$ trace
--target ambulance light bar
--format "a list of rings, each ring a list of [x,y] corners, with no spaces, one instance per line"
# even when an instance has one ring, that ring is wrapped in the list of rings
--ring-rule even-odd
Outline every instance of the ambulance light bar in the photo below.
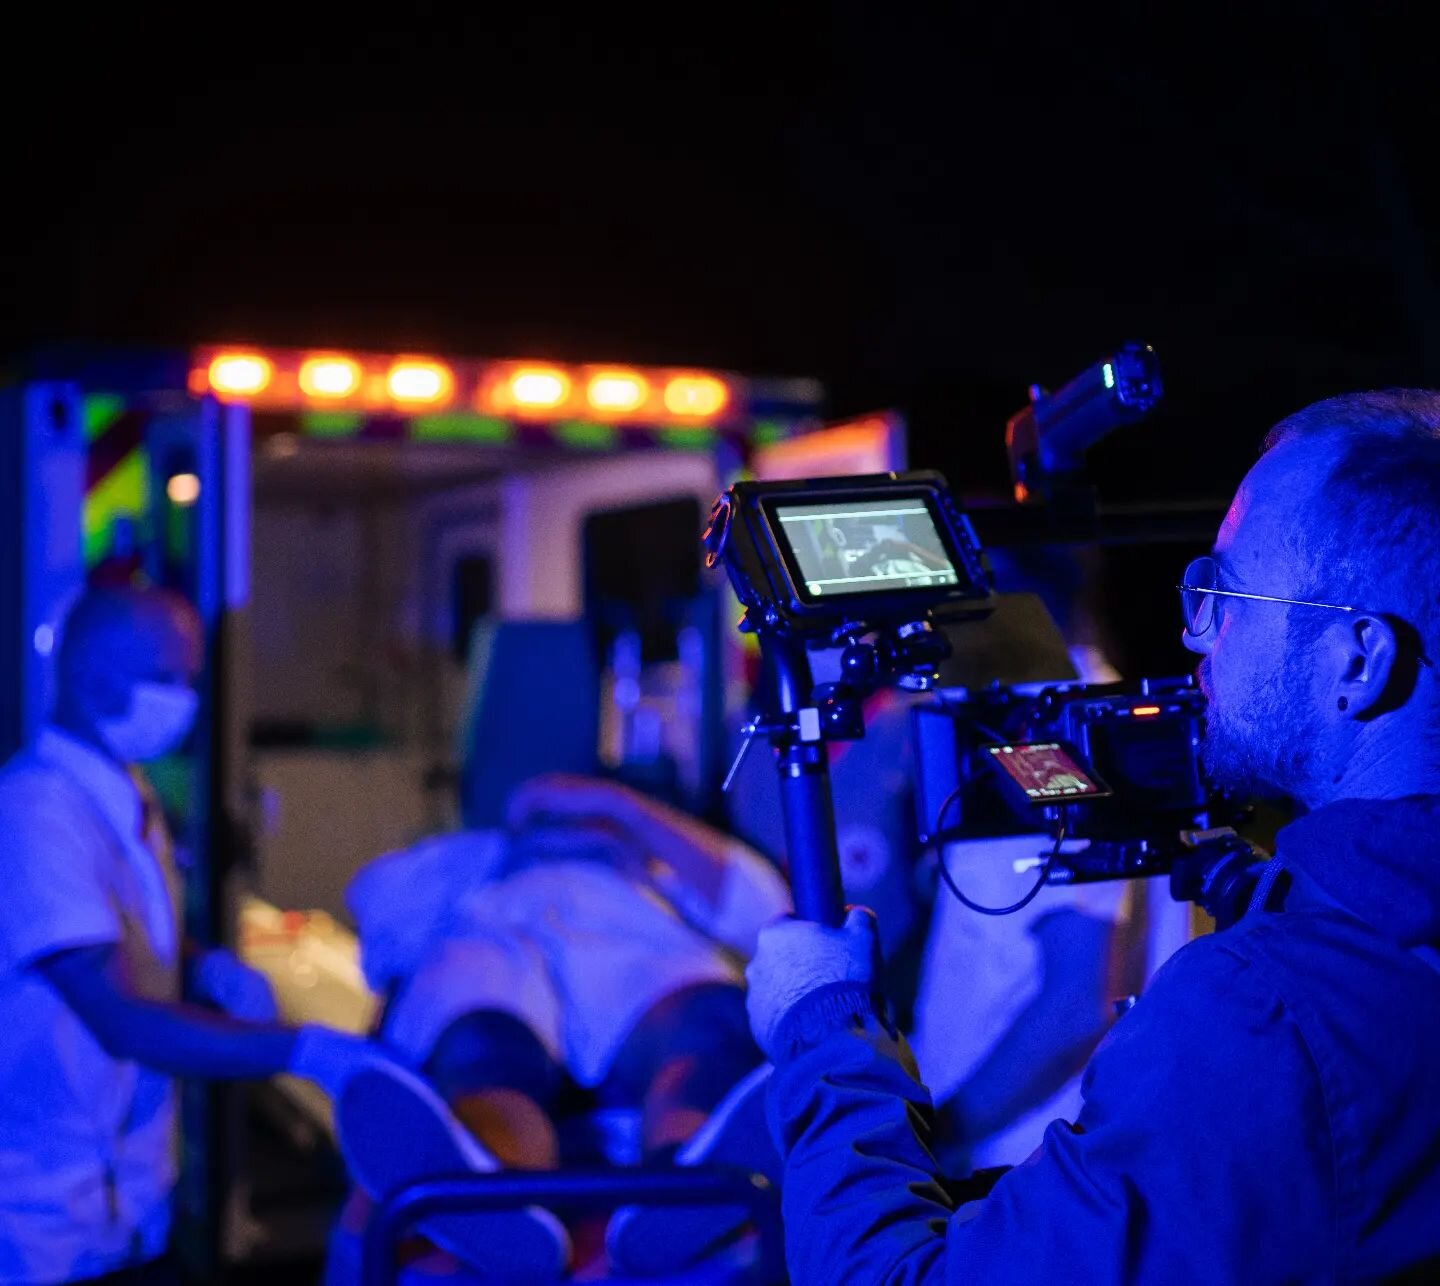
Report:
[[[742,382],[731,376],[699,370],[507,361],[448,361],[426,356],[216,347],[197,350],[192,356],[189,384],[191,392],[268,410],[303,411],[326,409],[382,413],[464,411],[516,419],[571,418],[693,426],[729,422],[744,413]]]

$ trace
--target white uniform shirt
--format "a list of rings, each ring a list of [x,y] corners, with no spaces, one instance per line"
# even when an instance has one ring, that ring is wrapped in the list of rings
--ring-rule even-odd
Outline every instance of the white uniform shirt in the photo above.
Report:
[[[162,1253],[168,1233],[170,1193],[175,1179],[173,1087],[167,1077],[108,1056],[70,1009],[30,966],[65,949],[111,943],[118,945],[134,993],[155,1000],[179,999],[175,885],[164,848],[135,781],[111,760],[58,731],[48,730],[0,770],[0,1034],[0,1283],[50,1283],[98,1275]]]
[[[718,906],[709,907],[672,884],[661,892],[602,861],[555,857],[502,876],[505,840],[495,833],[469,833],[440,839],[377,860],[354,880],[346,898],[358,921],[366,976],[381,990],[399,985],[385,1025],[386,1038],[412,1058],[424,1059],[448,1023],[468,1011],[493,1008],[519,1017],[583,1086],[599,1085],[634,1024],[653,1005],[682,988],[703,983],[742,984],[741,959],[750,955],[762,926],[791,909],[788,888],[769,862],[740,844],[732,846]],[[563,852],[568,841],[557,837],[556,850]]]
[[[789,910],[788,889],[765,860],[736,844],[731,853],[718,913],[707,915],[698,900],[686,898],[688,919],[677,913],[675,895],[668,901],[648,886],[620,872],[594,862],[553,861],[516,874],[467,898],[462,907],[472,941],[488,939],[542,960],[554,1008],[536,1029],[543,1037],[553,1031],[561,1059],[581,1086],[593,1087],[603,1081],[631,1029],[652,1006],[684,988],[707,983],[743,985],[742,962],[730,953],[749,955],[764,925]]]

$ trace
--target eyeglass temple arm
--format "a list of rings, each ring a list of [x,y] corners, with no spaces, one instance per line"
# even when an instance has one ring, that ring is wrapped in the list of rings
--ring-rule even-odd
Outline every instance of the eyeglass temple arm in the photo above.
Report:
[[[1181,583],[1176,586],[1178,591],[1232,597],[1256,601],[1262,601],[1335,610],[1351,613],[1361,612],[1367,610],[1351,605],[1341,605],[1303,600],[1299,600],[1235,591],[1227,591],[1212,587],[1193,586]],[[1417,654],[1418,662],[1430,669],[1435,669],[1434,665],[1422,649]]]
[[[1295,599],[1259,594],[1183,584],[1176,585],[1178,591],[1237,598],[1255,601],[1263,601],[1291,605],[1315,607],[1352,613],[1365,610],[1354,606]]]

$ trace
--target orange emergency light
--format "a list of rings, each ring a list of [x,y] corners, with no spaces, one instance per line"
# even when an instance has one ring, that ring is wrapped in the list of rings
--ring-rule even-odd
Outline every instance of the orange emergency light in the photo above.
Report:
[[[300,367],[298,377],[299,390],[307,397],[322,401],[347,398],[358,392],[361,386],[362,372],[360,365],[349,357],[337,354],[326,354],[307,358]]]
[[[671,378],[664,389],[664,407],[676,417],[703,419],[712,418],[720,414],[728,404],[729,393],[725,384],[715,377],[705,374],[687,374]]]
[[[622,415],[635,412],[644,405],[649,396],[649,386],[643,376],[634,371],[605,369],[594,372],[589,379],[586,391],[586,399],[590,408],[602,416]]]
[[[563,371],[553,367],[521,367],[508,380],[509,398],[514,409],[528,411],[549,411],[561,407],[568,399],[571,388],[570,377]]]
[[[454,377],[449,367],[437,361],[421,358],[403,358],[395,361],[388,371],[385,382],[386,392],[394,402],[403,406],[437,407],[449,403],[454,387]]]
[[[208,385],[217,395],[235,398],[249,398],[264,392],[271,382],[274,372],[273,364],[259,353],[247,352],[243,353],[227,352],[214,357],[208,365]]]

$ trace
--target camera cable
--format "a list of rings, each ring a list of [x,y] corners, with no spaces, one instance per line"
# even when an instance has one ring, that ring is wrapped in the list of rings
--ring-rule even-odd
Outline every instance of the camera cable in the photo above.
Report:
[[[953,896],[968,909],[989,916],[1001,916],[1016,913],[1030,904],[1044,887],[1055,862],[1058,858],[1067,832],[1067,816],[1062,806],[1054,846],[1040,866],[1035,883],[1017,902],[1003,907],[990,907],[977,902],[966,896],[956,882],[950,870],[944,854],[943,841],[945,816],[961,795],[963,788],[957,788],[948,795],[940,807],[934,829],[937,862],[942,879]]]

